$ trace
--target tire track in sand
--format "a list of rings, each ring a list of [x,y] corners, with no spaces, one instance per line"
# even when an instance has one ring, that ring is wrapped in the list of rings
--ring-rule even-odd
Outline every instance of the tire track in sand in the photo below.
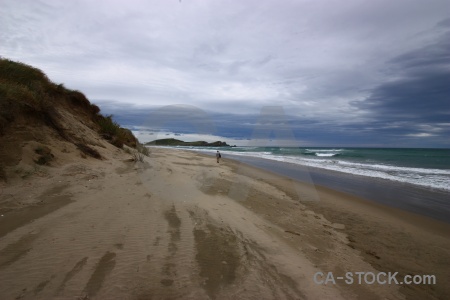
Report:
[[[67,282],[68,282],[77,274],[82,270],[88,259],[88,257],[85,257],[78,262],[77,262],[73,268],[67,273],[59,287],[57,291],[57,295],[59,295],[64,289]]]
[[[168,246],[168,252],[169,254],[166,259],[167,260],[163,268],[163,276],[172,278],[163,278],[160,283],[165,286],[171,286],[175,280],[171,279],[176,276],[176,265],[172,262],[177,253],[178,249],[178,243],[180,239],[180,235],[181,221],[176,212],[174,204],[171,209],[166,211],[164,214],[164,216],[169,226],[170,240]]]
[[[114,252],[106,252],[102,257],[98,263],[88,282],[85,287],[84,292],[86,296],[91,297],[95,296],[102,286],[105,280],[109,273],[111,273],[114,268],[116,263],[115,259],[116,255]]]

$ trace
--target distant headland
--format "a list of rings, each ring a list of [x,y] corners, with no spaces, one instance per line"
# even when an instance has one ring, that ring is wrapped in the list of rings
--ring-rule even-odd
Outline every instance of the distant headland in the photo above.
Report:
[[[165,139],[160,139],[149,142],[144,145],[166,146],[188,146],[209,147],[231,147],[233,146],[227,144],[226,142],[218,141],[210,143],[203,141],[186,142],[184,141],[172,138],[169,138]]]

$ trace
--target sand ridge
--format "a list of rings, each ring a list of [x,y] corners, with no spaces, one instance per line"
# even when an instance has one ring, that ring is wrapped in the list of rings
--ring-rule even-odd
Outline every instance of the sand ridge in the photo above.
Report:
[[[325,191],[308,185],[293,185],[289,180],[224,160],[218,165],[214,158],[190,152],[153,148],[150,156],[142,163],[129,162],[125,154],[115,153],[111,159],[102,161],[88,160],[82,163],[72,163],[50,171],[46,177],[34,178],[3,188],[0,203],[10,203],[9,209],[0,220],[4,233],[0,238],[0,295],[2,299],[191,299],[350,299],[354,298],[377,299],[404,299],[400,286],[360,285],[316,285],[313,280],[314,272],[378,271],[366,256],[382,255],[378,253],[370,255],[361,252],[358,237],[349,232],[348,218],[337,219],[325,202],[301,202],[302,197],[334,199],[338,195],[324,195]],[[14,216],[23,214],[22,221],[14,226],[9,225]],[[11,205],[19,199],[28,199],[24,208]],[[34,206],[39,207],[39,213],[27,213]],[[445,246],[448,240],[444,237],[439,246]],[[54,202],[61,203],[56,207],[52,206]]]

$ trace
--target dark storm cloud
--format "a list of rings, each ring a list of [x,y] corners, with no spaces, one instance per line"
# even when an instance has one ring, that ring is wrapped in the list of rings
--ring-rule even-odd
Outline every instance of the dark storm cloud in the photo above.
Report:
[[[144,142],[163,137],[165,132],[171,132],[177,134],[208,134],[225,139],[238,140],[232,144],[245,145],[254,145],[253,139],[259,139],[263,144],[272,141],[291,139],[290,145],[303,146],[315,144],[329,146],[343,145],[354,146],[361,143],[376,145],[372,136],[368,133],[371,129],[362,130],[361,125],[338,125],[334,122],[302,118],[291,115],[280,106],[265,107],[265,112],[254,114],[241,114],[219,113],[212,111],[204,111],[198,108],[180,105],[174,105],[163,107],[145,108],[104,101],[102,105],[102,112],[106,114],[113,114],[115,119],[129,128],[136,131],[154,133],[147,136]]]
[[[375,114],[378,118],[396,120],[412,120],[424,122],[441,122],[448,121],[450,117],[450,106],[449,102],[450,88],[450,68],[449,71],[443,70],[436,70],[425,73],[418,74],[417,77],[412,77],[381,85],[373,91],[369,98],[359,105],[360,108],[366,109]]]
[[[447,29],[434,43],[398,56],[388,62],[388,74],[390,78],[395,78],[381,84],[375,88],[367,99],[353,104],[360,109],[368,111],[372,119],[372,123],[379,132],[388,131],[390,135],[401,135],[422,137],[433,136],[444,136],[449,134],[448,127],[445,123],[450,121],[450,33]],[[439,23],[439,26],[448,28],[448,19]],[[395,123],[399,124],[403,121],[403,126],[386,126]]]

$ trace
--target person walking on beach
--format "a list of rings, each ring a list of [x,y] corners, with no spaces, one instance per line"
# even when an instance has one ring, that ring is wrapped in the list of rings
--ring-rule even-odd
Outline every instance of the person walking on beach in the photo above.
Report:
[[[219,151],[217,149],[216,156],[217,162],[218,164],[221,157],[221,155]]]

